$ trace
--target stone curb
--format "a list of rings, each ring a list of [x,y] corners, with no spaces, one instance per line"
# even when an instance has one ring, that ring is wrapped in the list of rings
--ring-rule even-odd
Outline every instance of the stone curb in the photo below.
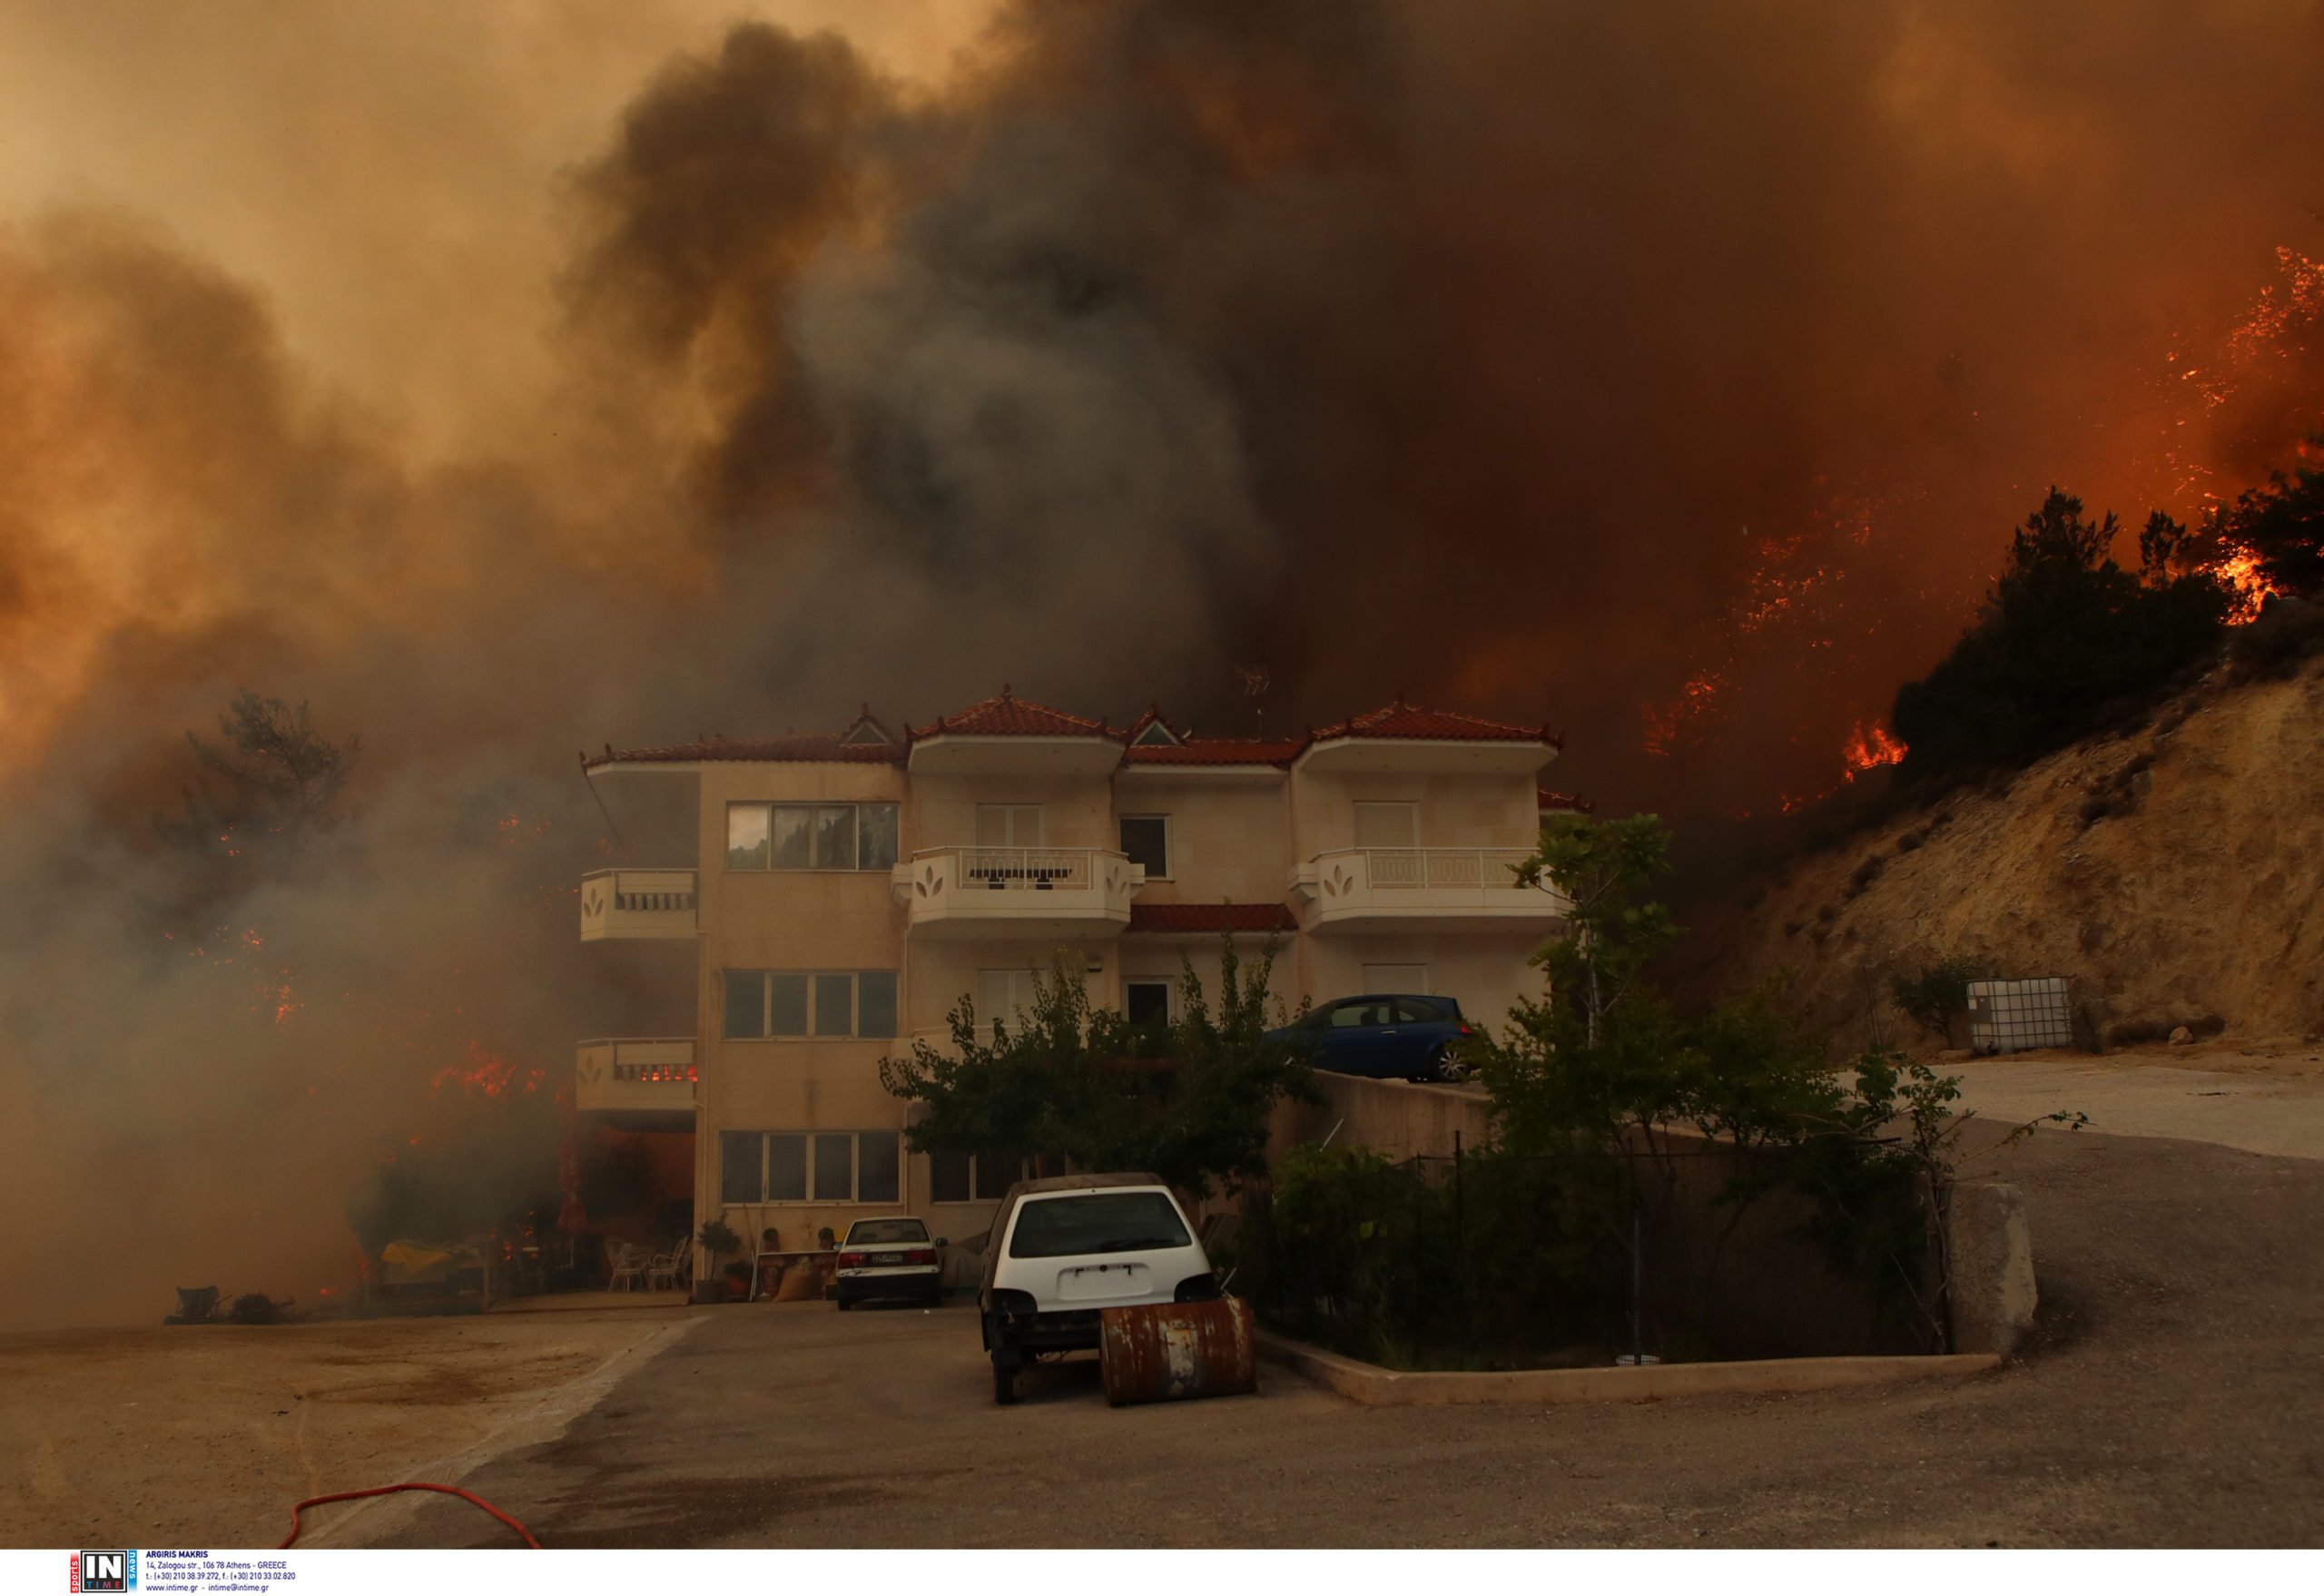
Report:
[[[1258,1335],[1259,1353],[1341,1395],[1367,1405],[1436,1405],[1511,1403],[1541,1405],[1596,1402],[1629,1402],[1712,1394],[1790,1394],[1928,1377],[1969,1375],[1994,1369],[2003,1360],[1994,1352],[1933,1355],[1863,1355],[1590,1368],[1475,1372],[1407,1372],[1384,1369],[1264,1331]]]

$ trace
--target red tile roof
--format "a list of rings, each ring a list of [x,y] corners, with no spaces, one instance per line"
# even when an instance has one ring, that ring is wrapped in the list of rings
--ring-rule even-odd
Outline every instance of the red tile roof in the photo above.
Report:
[[[710,738],[691,743],[618,750],[607,745],[602,754],[581,756],[585,771],[619,764],[687,764],[719,761],[790,763],[901,764],[905,751],[901,746],[870,743],[845,743],[836,734],[791,734],[774,738]]]
[[[1432,710],[1408,704],[1399,696],[1390,704],[1313,732],[1315,741],[1342,738],[1409,739],[1413,740],[1540,742],[1550,746],[1562,748],[1563,737],[1545,725],[1531,727],[1494,721],[1460,712]]]
[[[1264,934],[1295,931],[1298,923],[1285,906],[1279,904],[1187,903],[1161,904],[1132,902],[1128,933],[1219,935],[1230,931],[1237,933]]]
[[[1125,764],[1165,767],[1274,766],[1285,769],[1314,743],[1338,738],[1526,742],[1563,749],[1563,737],[1546,727],[1524,727],[1458,712],[1431,710],[1407,704],[1400,697],[1389,705],[1293,738],[1206,737],[1179,733],[1151,708],[1126,730],[1020,698],[1005,686],[1000,694],[924,725],[911,728],[900,742],[846,741],[847,735],[787,734],[781,737],[701,739],[694,742],[583,755],[585,770],[616,764],[729,761],[895,764],[905,760],[911,743],[940,735],[1088,737],[1123,744]],[[1183,739],[1176,744],[1134,744],[1136,733],[1157,722]],[[880,725],[866,710],[848,731]]]
[[[1137,764],[1209,766],[1223,765],[1285,765],[1307,746],[1305,737],[1283,739],[1190,736],[1179,745],[1132,744],[1127,751],[1127,763]]]
[[[911,735],[914,741],[941,735],[1087,736],[1121,741],[1128,735],[1103,722],[1073,715],[1030,701],[1017,699],[1006,685],[1001,692],[954,714],[941,715],[931,724],[912,728]]]

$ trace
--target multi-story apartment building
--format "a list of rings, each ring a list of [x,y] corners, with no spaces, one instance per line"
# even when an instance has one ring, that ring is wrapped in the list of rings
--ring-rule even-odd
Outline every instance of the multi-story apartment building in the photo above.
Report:
[[[618,752],[584,762],[594,781],[649,771],[695,778],[699,857],[592,873],[580,890],[582,939],[676,939],[694,944],[694,1034],[583,1042],[576,1073],[579,1109],[694,1135],[694,1216],[722,1215],[745,1236],[773,1225],[791,1246],[871,1212],[916,1211],[952,1236],[980,1230],[1014,1169],[998,1157],[913,1157],[901,1145],[908,1107],[882,1091],[877,1063],[920,1038],[948,1045],[947,1014],[967,994],[985,1019],[1027,1003],[1034,974],[1064,955],[1085,967],[1092,1001],[1145,1016],[1174,1010],[1185,962],[1215,978],[1221,932],[1233,930],[1246,951],[1276,940],[1273,987],[1286,1004],[1376,991],[1452,994],[1472,1020],[1494,1026],[1540,977],[1528,962],[1560,912],[1552,893],[1515,887],[1510,867],[1531,852],[1545,803],[1537,777],[1561,745],[1554,733],[1397,704],[1322,729],[1279,739],[1191,736],[1151,711],[1123,730],[1002,695],[899,734],[866,714],[837,735],[712,741]]]

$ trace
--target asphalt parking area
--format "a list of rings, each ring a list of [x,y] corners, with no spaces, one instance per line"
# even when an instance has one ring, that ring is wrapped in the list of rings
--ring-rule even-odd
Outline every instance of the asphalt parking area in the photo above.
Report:
[[[549,1546],[1743,1545],[2313,1545],[2324,1539],[2324,1163],[2158,1138],[2044,1132],[1992,1160],[2027,1190],[2044,1294],[2043,1325],[2029,1355],[1986,1376],[1846,1391],[1556,1408],[1363,1409],[1267,1366],[1259,1396],[1111,1410],[1088,1355],[1029,1375],[1017,1406],[995,1406],[971,1312],[784,1305],[717,1310],[551,1439],[484,1463],[464,1483],[524,1519]],[[465,1504],[431,1499],[366,1533],[383,1545],[491,1545],[507,1532]]]

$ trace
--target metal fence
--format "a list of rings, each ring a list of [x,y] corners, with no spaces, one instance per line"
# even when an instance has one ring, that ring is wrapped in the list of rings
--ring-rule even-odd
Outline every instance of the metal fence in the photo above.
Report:
[[[1923,1349],[1926,1340],[1913,1314],[1895,1312],[1875,1259],[1854,1270],[1837,1264],[1814,1235],[1814,1204],[1768,1182],[1750,1157],[1726,1144],[1678,1145],[1627,1153],[1525,1156],[1466,1150],[1456,1135],[1454,1154],[1357,1167],[1326,1183],[1293,1181],[1247,1205],[1240,1253],[1260,1277],[1246,1284],[1265,1315],[1289,1333],[1361,1356],[1406,1366],[1479,1367]]]

